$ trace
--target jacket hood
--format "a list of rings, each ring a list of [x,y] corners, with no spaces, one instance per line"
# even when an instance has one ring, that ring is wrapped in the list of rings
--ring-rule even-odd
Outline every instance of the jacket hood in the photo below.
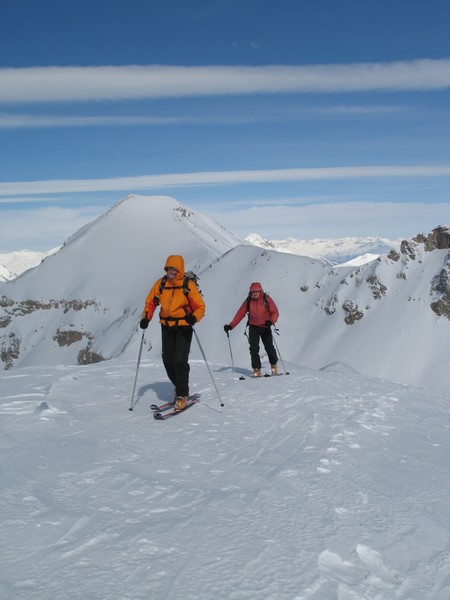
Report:
[[[164,269],[166,272],[168,267],[172,267],[177,268],[178,272],[174,280],[180,280],[184,279],[184,260],[182,256],[176,255],[172,255],[167,258]]]
[[[250,286],[250,287],[249,291],[252,292],[258,291],[263,292],[263,290],[260,282],[253,282]]]

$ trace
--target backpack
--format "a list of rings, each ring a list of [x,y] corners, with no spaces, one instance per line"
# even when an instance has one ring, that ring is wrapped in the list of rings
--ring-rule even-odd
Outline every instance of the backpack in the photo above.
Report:
[[[198,283],[199,279],[197,275],[191,271],[187,271],[184,278],[183,285],[179,286],[175,286],[171,289],[182,289],[187,299],[190,291],[189,286],[189,281],[193,281],[198,289]],[[167,275],[164,275],[161,280],[159,290],[160,295],[165,288],[167,280]],[[200,289],[198,291],[203,295]]]

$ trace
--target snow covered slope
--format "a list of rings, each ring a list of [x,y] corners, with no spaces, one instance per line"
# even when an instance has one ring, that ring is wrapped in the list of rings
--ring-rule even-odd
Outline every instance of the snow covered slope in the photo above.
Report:
[[[0,392],[0,437],[2,441],[2,485],[0,489],[0,597],[4,600],[244,600],[448,600],[450,596],[450,516],[448,396],[361,376],[338,363],[318,372],[288,364],[291,375],[277,378],[237,381],[226,364],[212,362],[211,368],[225,405],[222,409],[203,361],[192,361],[191,392],[200,394],[200,403],[167,422],[154,421],[148,405],[167,401],[173,393],[160,362],[143,358],[133,412],[128,411],[136,361],[117,360],[89,366],[22,368],[3,374]]]
[[[1,358],[8,370],[2,373],[0,391],[0,438],[3,442],[0,499],[0,600],[248,600],[448,600],[450,596],[450,513],[448,409],[450,337],[449,226],[409,241],[370,264],[332,269],[317,260],[244,245],[216,224],[169,199],[130,197],[69,240],[62,250],[16,280],[0,285]],[[195,340],[192,347],[190,384],[200,403],[166,422],[154,421],[149,406],[174,398],[160,359],[159,325],[155,319],[143,335],[137,325],[144,298],[169,253],[183,253],[188,266],[198,270],[207,304],[206,317],[195,327],[209,360],[207,369]],[[235,371],[222,325],[230,321],[253,280],[259,280],[280,306],[280,336],[275,337],[282,353],[281,377],[251,379],[244,323],[230,333]],[[141,338],[145,343],[132,407],[131,396]],[[412,380],[437,390],[405,385]],[[103,355],[116,358],[91,365]],[[374,373],[403,383],[367,376]]]
[[[250,281],[260,281],[276,302],[280,311],[279,327],[280,335],[275,336],[282,358],[316,369],[337,361],[344,362],[363,373],[434,388],[449,388],[450,372],[448,360],[450,353],[450,288],[449,284],[450,260],[448,247],[428,250],[424,242],[405,242],[400,253],[393,252],[378,260],[357,268],[353,267],[330,269],[321,262],[302,257],[247,247],[236,247],[221,259],[209,273],[205,273],[203,289],[208,300],[208,323],[217,324],[218,335],[214,336],[210,326],[204,343],[211,356],[231,360],[225,340],[220,341],[221,325],[230,321],[246,294]],[[230,333],[232,351],[238,363],[249,364],[247,340],[243,335],[244,323]],[[450,242],[448,234],[444,246]]]
[[[334,269],[317,260],[241,244],[237,238],[206,217],[195,213],[168,198],[129,197],[70,239],[60,252],[46,259],[43,264],[14,281],[0,286],[1,357],[6,367],[57,364],[84,364],[122,355],[136,356],[140,338],[138,323],[144,300],[152,283],[160,276],[167,254],[180,253],[185,257],[186,267],[198,271],[207,306],[206,316],[196,328],[208,357],[224,362],[231,358],[223,324],[229,322],[245,297],[251,281],[260,281],[280,308],[280,337],[276,337],[282,359],[316,369],[339,360],[365,374],[437,389],[449,387],[450,323],[450,234],[447,227],[437,228],[429,235],[402,242],[399,249],[361,266],[348,265]],[[237,365],[246,365],[250,361],[243,323],[229,335]],[[156,360],[160,354],[160,333],[156,318],[146,334],[146,355]],[[202,358],[194,344],[192,357]]]

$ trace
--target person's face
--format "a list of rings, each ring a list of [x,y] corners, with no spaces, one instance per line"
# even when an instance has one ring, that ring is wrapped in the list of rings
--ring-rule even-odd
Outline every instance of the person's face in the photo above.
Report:
[[[178,272],[178,270],[174,267],[169,266],[166,270],[167,274],[167,277],[170,279],[174,279],[176,275]]]
[[[260,292],[261,291],[252,291],[251,293],[251,297],[256,300],[257,299],[259,298]]]

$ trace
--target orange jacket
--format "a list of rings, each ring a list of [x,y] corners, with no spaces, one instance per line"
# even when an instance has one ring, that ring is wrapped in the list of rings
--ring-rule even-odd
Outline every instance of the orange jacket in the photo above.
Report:
[[[270,296],[266,295],[265,300],[262,292],[257,299],[250,298],[245,300],[239,308],[230,324],[233,329],[237,326],[244,317],[248,314],[248,323],[255,326],[264,327],[266,321],[270,320],[274,325],[278,319],[279,313],[275,303]]]
[[[142,317],[151,320],[158,305],[160,308],[159,319],[163,325],[171,327],[177,325],[185,326],[189,324],[184,319],[186,312],[194,315],[198,323],[204,315],[205,311],[205,303],[194,281],[189,280],[188,285],[189,291],[188,296],[184,293],[183,286],[185,276],[184,267],[184,259],[180,256],[173,255],[168,257],[165,265],[165,269],[170,266],[177,268],[178,272],[173,280],[167,279],[163,289],[160,293],[160,286],[163,278],[158,279],[151,289],[146,299]]]

